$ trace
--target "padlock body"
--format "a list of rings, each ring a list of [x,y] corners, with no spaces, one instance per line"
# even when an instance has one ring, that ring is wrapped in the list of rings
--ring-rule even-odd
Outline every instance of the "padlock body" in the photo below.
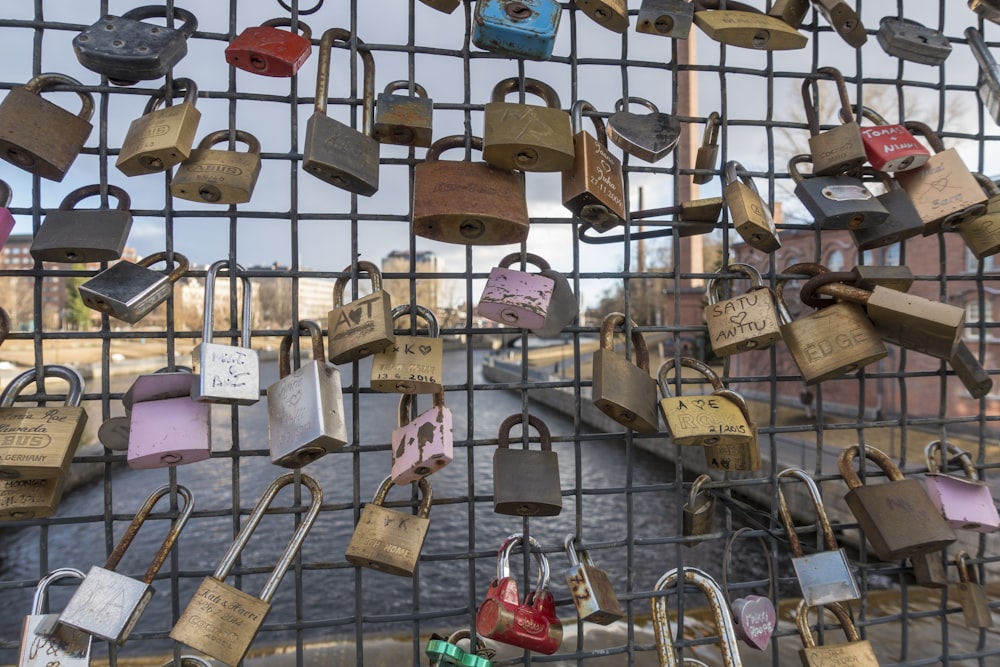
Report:
[[[483,162],[432,161],[417,164],[414,169],[414,186],[412,228],[415,235],[438,241],[471,245],[506,245],[525,241],[530,230],[523,174],[495,168]]]
[[[210,575],[205,578],[170,632],[169,637],[229,665],[235,666],[243,659],[270,610],[271,604],[228,585]]]
[[[839,644],[833,644],[800,649],[800,657],[803,667],[833,667],[850,665],[852,667],[879,667],[879,663],[870,642],[866,640]]]
[[[2,249],[14,227],[15,222],[8,208],[0,207],[0,249]]]
[[[792,563],[804,598],[808,606],[817,606],[837,602],[856,600],[860,598],[860,592],[849,566],[846,554],[843,549],[837,549],[818,552],[792,558]]]
[[[1000,530],[1000,517],[993,499],[990,485],[979,481],[950,475],[930,473],[924,478],[930,500],[952,528],[987,533]]]
[[[311,41],[300,34],[270,26],[258,26],[245,28],[225,49],[225,59],[230,65],[255,74],[273,77],[290,77],[294,75],[311,54]]]
[[[84,304],[93,309],[129,323],[134,324],[168,298],[173,288],[173,284],[165,274],[125,261],[120,261],[80,285],[79,291]]]
[[[624,615],[607,573],[585,562],[580,562],[569,567],[565,574],[566,581],[580,619],[603,625],[607,625],[621,619]],[[579,557],[584,559],[584,553]]]
[[[369,502],[363,509],[358,523],[347,547],[346,558],[352,564],[399,576],[412,577],[429,527],[429,519],[411,514],[385,508]]]
[[[774,296],[769,289],[763,287],[704,307],[704,314],[713,351],[720,357],[745,351],[767,349],[781,338],[780,328]]]
[[[118,16],[108,16],[87,28],[73,39],[73,47],[79,61],[87,69],[104,75],[120,85],[129,85],[141,80],[161,79],[187,52],[187,45],[184,33],[177,29]]]
[[[477,306],[477,314],[502,324],[529,329],[541,328],[544,324],[549,304],[555,285],[554,281],[549,277],[503,267],[493,267],[490,272],[486,285]]]
[[[85,264],[120,259],[132,224],[132,215],[129,211],[85,209],[81,210],[55,210],[47,214],[33,239],[30,252],[35,260],[62,263],[80,263]]]
[[[878,225],[849,230],[858,249],[863,251],[885,246],[922,234],[924,225],[919,213],[907,193],[900,189],[892,189],[876,197],[890,215]]]
[[[23,628],[18,667],[89,667],[92,638],[87,634],[73,629],[56,626],[59,614],[33,614],[26,617]]]
[[[886,17],[880,20],[880,26],[876,36],[881,47],[889,54],[905,60],[934,66],[941,65],[948,57],[952,50],[951,43],[942,33],[919,24],[894,17]]]
[[[199,379],[192,386],[191,396],[194,400],[202,402],[236,405],[252,405],[260,400],[259,367],[258,351],[249,348],[206,342],[202,342],[192,350],[192,359],[195,373]]]
[[[82,631],[101,639],[123,645],[154,594],[153,587],[141,581],[98,566],[92,566],[60,615],[59,624]]]
[[[537,337],[545,339],[556,338],[560,336],[564,328],[579,316],[579,303],[565,275],[553,269],[543,269],[539,275],[551,278],[554,282],[553,292],[546,313],[544,324],[540,327],[532,330]]]
[[[50,180],[62,181],[90,134],[93,125],[78,116],[28,91],[22,85],[11,89],[0,105],[0,158],[28,172]]]
[[[660,407],[673,442],[678,445],[747,445],[755,435],[740,407],[726,396],[718,395],[663,397],[660,401]]]
[[[436,393],[442,391],[443,355],[443,339],[434,337],[403,335],[396,335],[394,344],[373,356],[370,387],[374,391],[416,394]]]
[[[195,402],[189,395],[133,403],[130,414],[127,461],[130,468],[135,469],[158,468],[193,463],[207,459],[211,454],[211,404]]]
[[[372,196],[379,188],[379,145],[377,141],[350,127],[317,111],[310,118],[307,125],[303,161],[303,168],[321,180],[337,187],[364,196]]]
[[[966,627],[974,629],[993,628],[993,621],[985,589],[979,583],[965,582],[960,582],[955,585],[954,596],[960,601],[962,608]]]
[[[885,357],[888,353],[874,326],[857,304],[840,302],[812,313],[802,318],[781,326],[782,336],[806,384],[811,385],[849,373]]]
[[[743,182],[735,181],[724,186],[723,196],[729,210],[730,222],[743,239],[751,246],[763,252],[773,252],[781,247],[774,222],[770,211],[759,195]]]
[[[928,552],[910,557],[916,584],[923,587],[936,588],[947,588],[949,584],[948,576],[941,552]]]
[[[568,113],[560,109],[535,105],[500,102],[490,102],[485,105],[484,118],[483,157],[486,162],[501,169],[540,172],[567,171],[572,169],[575,157],[570,118]]]
[[[896,124],[860,127],[862,138],[869,163],[878,171],[887,172],[905,171],[921,167],[930,159],[930,152],[902,125]]]
[[[0,407],[0,478],[11,479],[64,479],[69,472],[72,461],[87,421],[87,413],[83,408],[67,406],[46,406],[42,407]]]
[[[394,430],[391,436],[392,454],[391,476],[394,484],[403,485],[416,481],[439,470],[453,460],[453,419],[451,410],[444,406],[435,405],[406,424]]]
[[[546,60],[551,57],[562,11],[561,5],[555,0],[521,0],[520,4],[526,8],[520,12],[508,8],[511,3],[507,0],[478,0],[474,12],[472,42],[479,48],[513,57],[534,60]]]
[[[563,631],[561,623],[556,615],[552,595],[546,590],[542,590],[534,601],[520,602],[516,582],[509,576],[498,581],[494,579],[476,613],[476,631],[478,635],[503,643],[548,655],[555,653],[561,644]]]
[[[550,451],[525,450],[499,446],[493,453],[494,513],[518,516],[557,516],[562,510],[561,487],[557,452]]]
[[[732,612],[736,637],[760,651],[766,650],[777,622],[777,615],[772,601],[768,598],[752,594],[732,601]]]
[[[336,307],[328,313],[329,349],[329,361],[334,364],[348,363],[382,351],[395,343],[391,312],[392,308],[388,293],[379,290],[341,306]]]
[[[676,39],[687,39],[689,35],[694,16],[694,5],[686,0],[642,0],[639,10],[636,27],[637,32],[664,36]]]
[[[704,170],[714,170],[717,164],[719,149],[718,145],[707,145],[703,145],[698,147],[695,160],[695,169]],[[710,173],[692,174],[692,181],[697,184],[703,185],[712,181],[714,175]]]
[[[776,0],[772,5],[769,15],[779,18],[790,26],[798,30],[812,6],[810,0]]]
[[[989,199],[986,212],[982,215],[958,225],[957,229],[969,249],[977,259],[982,259],[1000,252],[1000,196],[994,196]]]
[[[116,163],[117,169],[127,176],[134,176],[165,171],[188,159],[191,153],[201,114],[193,104],[181,103],[168,107],[155,110],[132,121],[121,148]]]
[[[45,518],[53,515],[58,507],[65,486],[65,478],[31,479],[0,479],[0,521]]]
[[[187,160],[180,165],[173,178],[171,185],[171,194],[175,197],[191,201],[224,204],[237,204],[249,202],[259,175],[261,164],[260,154],[256,153],[211,149],[194,149]]]
[[[451,13],[461,4],[461,0],[419,0],[426,5],[437,10],[447,14]]]
[[[629,26],[627,0],[579,0],[577,7],[600,25],[616,33],[623,33]]]
[[[657,392],[656,382],[649,374],[612,350],[602,348],[594,352],[592,378],[592,399],[595,406],[612,419],[621,424],[640,433],[651,435],[659,432],[659,418],[657,412]]]
[[[896,179],[911,198],[924,223],[924,235],[929,236],[941,232],[941,223],[946,220],[955,224],[975,217],[985,212],[987,196],[953,147],[932,155],[922,168],[896,173]]]
[[[849,176],[818,176],[804,179],[795,185],[795,194],[813,217],[818,229],[862,229],[880,225],[890,216],[880,202],[863,184],[860,180]]]
[[[272,463],[289,468],[299,468],[326,454],[341,449],[348,441],[343,401],[341,373],[334,365],[311,360],[267,388],[269,446]]]
[[[377,97],[376,111],[372,134],[376,141],[387,144],[408,145],[418,147],[429,147],[432,142],[432,127],[433,101],[425,97],[380,93]]]
[[[626,217],[624,201],[624,186],[621,162],[595,138],[584,130],[573,135],[575,159],[572,169],[562,173],[562,191],[563,205],[577,217],[589,224],[598,232],[604,232],[621,224]]]
[[[868,160],[859,125],[855,122],[842,124],[810,137],[808,141],[813,163],[813,175],[818,176],[832,176],[859,168]]]
[[[759,438],[756,425],[750,424],[752,437],[745,443],[740,443],[709,445],[705,446],[705,460],[707,465],[716,469],[738,471],[755,471],[761,468],[761,460],[759,444]]]
[[[807,41],[806,37],[779,19],[767,15],[735,10],[694,11],[694,22],[709,38],[721,43],[746,48],[768,50],[787,50],[803,48]]]
[[[713,527],[716,501],[714,497],[701,495],[696,497],[694,506],[686,501],[682,509],[682,536],[691,537],[703,535],[710,533]],[[682,542],[686,547],[693,547],[698,541],[687,540]]]
[[[953,357],[964,330],[966,311],[958,307],[876,285],[866,305],[867,313],[882,340],[941,359],[949,360]]]

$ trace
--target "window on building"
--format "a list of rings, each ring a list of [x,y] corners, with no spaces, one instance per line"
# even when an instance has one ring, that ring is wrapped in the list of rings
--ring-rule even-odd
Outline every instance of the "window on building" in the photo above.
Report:
[[[965,340],[978,340],[980,331],[979,324],[982,323],[989,325],[994,323],[992,301],[987,299],[981,303],[977,300],[966,303],[966,328],[964,336]],[[985,339],[988,341],[994,341],[1000,337],[1000,333],[993,327],[985,329]]]
[[[829,254],[827,261],[827,266],[830,271],[837,272],[844,270],[845,262],[844,253],[840,250],[835,250]]]

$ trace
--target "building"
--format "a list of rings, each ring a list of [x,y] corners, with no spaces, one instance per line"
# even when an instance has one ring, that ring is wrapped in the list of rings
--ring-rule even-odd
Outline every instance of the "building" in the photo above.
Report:
[[[394,251],[382,260],[381,270],[383,275],[396,273],[407,274],[413,277],[403,278],[383,278],[383,289],[387,291],[394,306],[411,303],[411,281],[415,282],[415,303],[426,307],[440,317],[440,313],[442,297],[441,280],[432,275],[444,270],[444,262],[431,251],[418,252],[411,263],[411,257],[409,251]],[[366,287],[362,292],[367,294],[370,290]]]

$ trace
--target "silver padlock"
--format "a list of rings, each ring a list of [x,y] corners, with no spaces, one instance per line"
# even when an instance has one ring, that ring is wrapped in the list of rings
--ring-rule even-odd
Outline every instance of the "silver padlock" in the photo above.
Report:
[[[200,380],[192,386],[192,397],[195,401],[235,405],[252,405],[260,400],[258,352],[251,349],[252,289],[249,278],[244,275],[239,276],[242,283],[241,343],[239,347],[213,343],[214,300],[215,282],[220,270],[232,273],[229,260],[218,260],[211,265],[206,273],[202,341],[192,352],[192,362]],[[241,274],[245,269],[237,263],[234,268]]]
[[[615,112],[607,121],[607,137],[628,154],[651,163],[657,162],[674,150],[680,138],[681,128],[677,116],[661,113],[655,104],[643,98],[629,97],[616,101]],[[643,115],[634,114],[628,111],[629,104],[639,104],[649,109],[651,113]]]
[[[185,274],[189,265],[187,258],[179,253],[173,253],[174,268],[168,275],[149,269],[151,265],[161,261],[167,262],[167,252],[157,252],[134,264],[127,261],[121,261],[96,275],[79,286],[79,292],[84,304],[93,309],[131,324],[135,324],[164,301],[172,293],[173,284]]]
[[[63,568],[52,571],[40,580],[36,588],[31,615],[27,616],[24,623],[18,667],[88,667],[90,663],[90,654],[92,638],[89,634],[70,628],[57,628],[56,624],[59,614],[43,614],[48,586],[55,581],[67,578],[85,579],[84,575],[81,571],[71,568]]]
[[[76,189],[68,194],[60,204],[59,209],[48,213],[32,240],[30,251],[33,258],[40,261],[67,263],[85,263],[116,260],[120,258],[132,225],[132,215],[129,210],[130,198],[124,190],[111,184],[107,188],[108,194],[118,200],[117,209],[75,209],[75,205],[83,199],[100,194],[101,185],[95,184]]]
[[[607,625],[621,619],[624,615],[607,573],[595,566],[586,550],[576,551],[574,535],[570,534],[563,540],[570,564],[565,576],[579,617],[583,620],[603,625]]]

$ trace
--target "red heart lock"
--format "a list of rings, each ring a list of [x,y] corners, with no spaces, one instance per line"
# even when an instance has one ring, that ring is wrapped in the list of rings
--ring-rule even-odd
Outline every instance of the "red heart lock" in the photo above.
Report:
[[[776,625],[776,612],[772,601],[768,598],[756,595],[749,595],[744,598],[740,598],[732,602],[732,608],[735,624],[736,635],[748,645],[762,651],[766,649]]]

